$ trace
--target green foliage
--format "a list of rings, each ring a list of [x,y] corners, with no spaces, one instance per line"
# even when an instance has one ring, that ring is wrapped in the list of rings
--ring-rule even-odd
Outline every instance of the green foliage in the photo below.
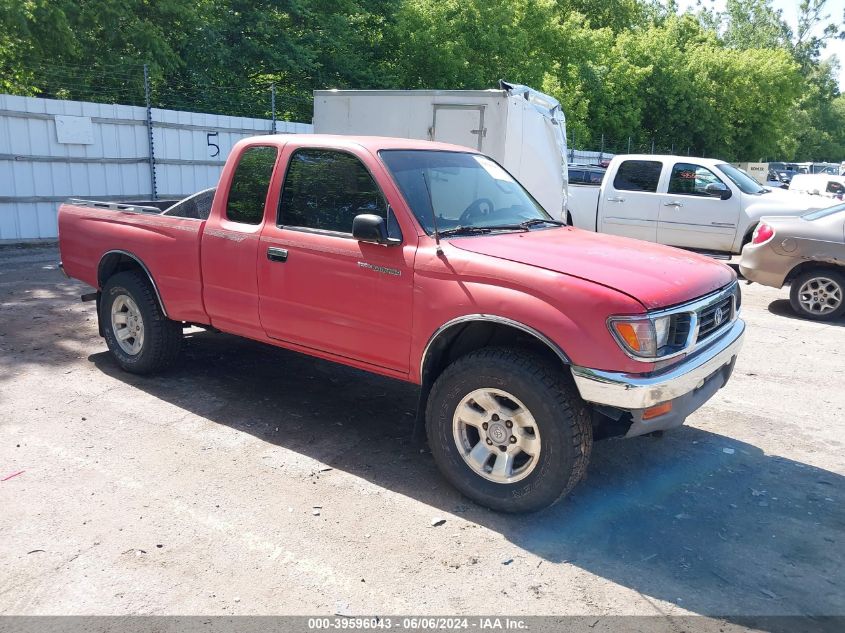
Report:
[[[840,24],[828,16],[827,0],[801,0],[798,26],[793,33],[769,0],[727,0],[723,13],[705,7],[679,16],[676,3],[653,0],[232,0],[0,0],[0,88],[3,92],[143,104],[143,64],[149,65],[155,106],[257,116],[269,115],[269,83],[276,84],[279,118],[310,119],[312,90],[326,88],[419,88],[468,89],[491,88],[502,78],[536,87],[557,97],[563,105],[570,134],[580,147],[605,145],[611,152],[650,146],[741,160],[805,158],[835,160],[845,159],[845,103],[836,83],[836,64],[819,61],[824,42],[840,35]]]
[[[725,12],[723,18],[726,23],[726,28],[722,39],[727,47],[739,49],[751,49],[755,48],[772,49],[787,49],[791,47],[792,32],[782,18],[782,12],[773,8],[769,0],[727,0]]]

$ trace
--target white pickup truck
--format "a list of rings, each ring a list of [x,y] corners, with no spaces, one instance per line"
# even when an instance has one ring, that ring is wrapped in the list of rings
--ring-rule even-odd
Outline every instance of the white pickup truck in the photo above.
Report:
[[[804,211],[828,206],[836,201],[831,199],[764,187],[742,170],[720,160],[667,155],[617,155],[611,161],[601,183],[596,185],[570,183],[567,207],[567,222],[583,229],[641,239],[717,255],[740,254],[743,245],[748,242],[760,218],[765,215],[795,215]]]

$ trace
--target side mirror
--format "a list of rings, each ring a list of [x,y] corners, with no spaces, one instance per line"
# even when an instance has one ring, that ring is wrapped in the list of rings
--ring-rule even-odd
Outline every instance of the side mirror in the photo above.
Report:
[[[389,238],[385,219],[375,214],[360,214],[354,217],[352,231],[353,238],[359,241],[384,245],[390,245],[397,244],[401,241],[395,239]]]
[[[730,198],[732,194],[731,190],[723,183],[719,182],[707,184],[705,188],[705,193],[710,196],[719,197],[723,200],[726,200]]]

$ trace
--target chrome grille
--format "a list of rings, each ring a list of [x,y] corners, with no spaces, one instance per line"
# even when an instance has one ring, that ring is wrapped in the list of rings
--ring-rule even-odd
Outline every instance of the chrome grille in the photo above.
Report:
[[[723,328],[728,326],[732,321],[734,316],[733,312],[734,308],[734,295],[732,294],[710,305],[703,308],[698,311],[698,319],[699,327],[698,331],[697,342],[701,341]]]
[[[674,350],[683,349],[687,344],[689,340],[690,332],[692,325],[691,313],[678,313],[672,317],[667,343],[667,347]]]

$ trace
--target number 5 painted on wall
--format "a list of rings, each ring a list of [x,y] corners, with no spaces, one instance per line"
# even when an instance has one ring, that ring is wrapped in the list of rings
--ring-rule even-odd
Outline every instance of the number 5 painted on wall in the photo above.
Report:
[[[220,152],[220,148],[216,143],[212,142],[212,137],[215,137],[215,141],[218,136],[219,136],[219,132],[210,132],[206,134],[207,138],[207,144],[209,148],[213,148],[212,152],[210,155],[211,157],[215,157],[219,156]]]

